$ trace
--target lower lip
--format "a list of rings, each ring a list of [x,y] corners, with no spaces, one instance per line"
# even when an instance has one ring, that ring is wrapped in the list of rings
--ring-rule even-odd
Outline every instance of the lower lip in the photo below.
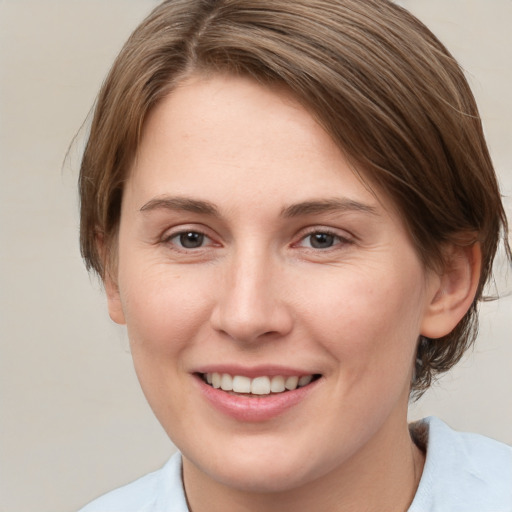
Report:
[[[203,381],[201,377],[196,376],[196,380],[199,384],[200,390],[202,394],[207,400],[211,404],[219,411],[224,414],[242,422],[261,422],[270,420],[282,414],[301,403],[313,390],[321,379],[316,380],[306,386],[291,391],[255,397],[251,397],[240,395],[234,395],[219,389],[214,388]]]

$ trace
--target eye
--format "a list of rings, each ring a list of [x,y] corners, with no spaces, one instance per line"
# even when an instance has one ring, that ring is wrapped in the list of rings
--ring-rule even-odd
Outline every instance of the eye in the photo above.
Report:
[[[197,249],[203,247],[206,242],[210,241],[209,237],[208,237],[202,233],[195,231],[185,231],[176,234],[168,238],[168,242],[177,246],[182,249]]]
[[[310,247],[318,249],[323,249],[332,247],[336,241],[336,237],[329,233],[314,233],[309,235],[305,239],[309,241]]]
[[[327,231],[322,231],[318,230],[320,231],[315,231],[308,234],[301,239],[298,245],[306,248],[317,249],[329,249],[338,245],[342,245],[350,243],[350,240],[334,233]]]

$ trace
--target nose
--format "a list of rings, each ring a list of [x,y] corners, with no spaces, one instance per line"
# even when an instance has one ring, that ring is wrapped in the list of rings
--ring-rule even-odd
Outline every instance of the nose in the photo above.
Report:
[[[237,256],[227,264],[221,277],[222,281],[216,294],[217,300],[212,312],[211,321],[213,328],[238,342],[249,343],[266,339],[274,339],[285,336],[292,330],[293,320],[282,285],[284,276],[284,270],[282,264],[274,258],[264,254],[262,250],[253,250]]]

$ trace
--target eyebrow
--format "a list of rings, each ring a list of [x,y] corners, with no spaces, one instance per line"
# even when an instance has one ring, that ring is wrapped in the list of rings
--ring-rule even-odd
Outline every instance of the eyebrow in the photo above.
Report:
[[[186,211],[194,213],[203,214],[214,216],[220,216],[215,205],[207,201],[193,199],[191,198],[169,197],[160,197],[152,199],[143,205],[140,209],[141,212],[145,212],[162,209],[177,211]]]
[[[379,215],[377,209],[373,206],[349,199],[345,198],[332,198],[334,199],[317,200],[301,202],[289,206],[282,210],[281,215],[285,218],[324,213],[353,212],[360,212],[375,215]]]
[[[332,198],[334,199],[312,200],[293,204],[285,208],[281,212],[281,216],[287,218],[326,213],[353,212],[360,212],[379,216],[376,207],[346,198]],[[187,211],[193,213],[221,217],[217,208],[213,203],[207,201],[184,197],[171,197],[165,196],[152,199],[143,205],[140,209],[141,212],[147,212],[162,209],[176,211]]]

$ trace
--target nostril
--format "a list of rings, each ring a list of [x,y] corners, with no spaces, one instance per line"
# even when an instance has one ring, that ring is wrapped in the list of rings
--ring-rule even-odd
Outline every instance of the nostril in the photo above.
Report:
[[[239,261],[233,262],[224,280],[220,281],[216,293],[216,302],[211,313],[211,325],[218,332],[236,341],[243,342],[250,342],[268,340],[288,334],[292,326],[292,315],[288,304],[282,300],[282,290],[277,281],[272,280],[272,270],[267,266],[268,255],[260,254],[261,248],[248,247],[247,249],[240,249]]]
[[[249,312],[234,308],[230,310],[218,311],[211,317],[211,325],[217,332],[233,340],[243,343],[248,343],[274,340],[284,337],[291,331],[293,324],[290,314],[285,310],[280,311],[281,307],[276,307],[271,311]]]

